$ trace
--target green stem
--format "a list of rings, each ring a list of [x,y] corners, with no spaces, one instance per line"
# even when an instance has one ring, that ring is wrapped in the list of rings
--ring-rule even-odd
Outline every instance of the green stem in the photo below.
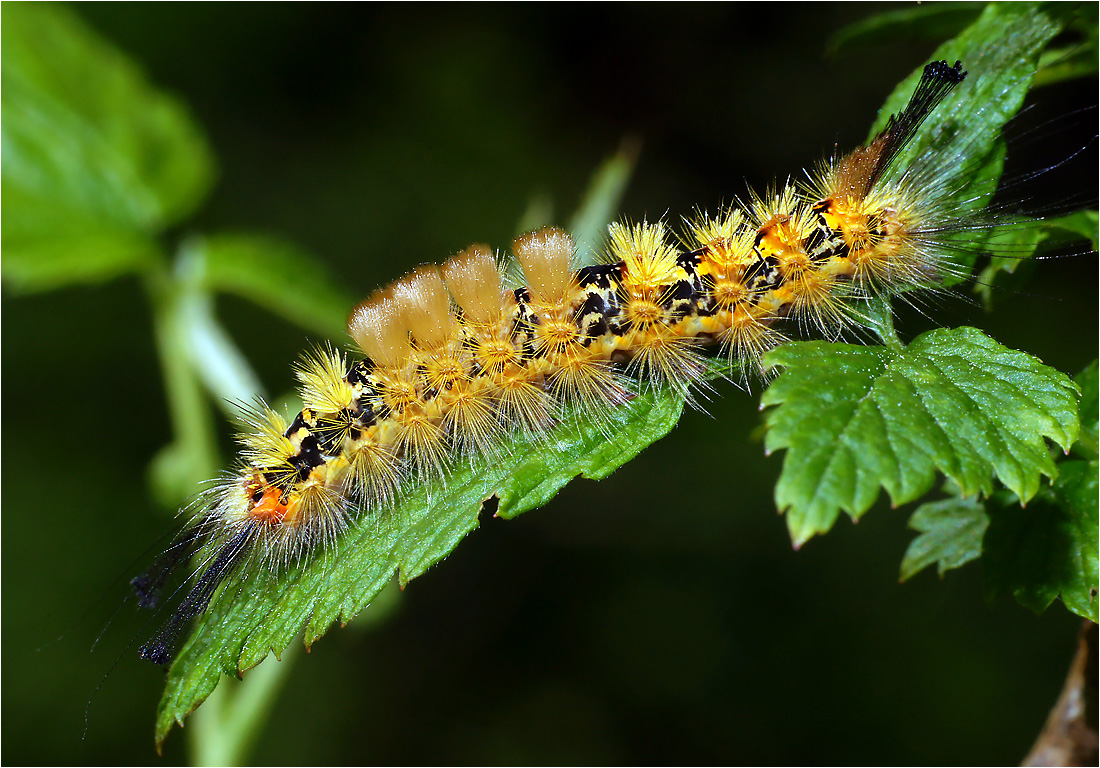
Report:
[[[895,352],[900,352],[904,349],[904,345],[898,337],[894,327],[892,306],[889,297],[884,295],[875,295],[868,300],[860,317],[865,320],[870,328],[887,348]]]
[[[299,643],[294,642],[284,651],[281,661],[269,659],[247,673],[244,679],[239,681],[223,676],[215,690],[192,717],[190,736],[193,765],[239,765],[244,763],[261,732],[295,659],[299,653]]]
[[[174,441],[156,456],[151,467],[154,478],[154,487],[159,499],[168,506],[175,506],[193,493],[197,484],[214,476],[219,464],[217,447],[211,410],[200,381],[193,368],[188,350],[181,291],[170,273],[163,267],[147,275],[146,287],[150,300],[156,345],[164,379],[167,403]]]
[[[179,309],[186,345],[192,368],[216,403],[231,418],[239,418],[241,407],[264,395],[260,381],[246,359],[216,318],[214,297],[206,283],[207,256],[206,241],[201,238],[192,238],[182,244],[178,253],[174,274],[179,296]]]

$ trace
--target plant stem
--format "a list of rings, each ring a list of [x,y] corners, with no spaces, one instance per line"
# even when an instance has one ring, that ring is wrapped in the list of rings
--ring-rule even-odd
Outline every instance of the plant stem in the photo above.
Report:
[[[245,762],[258,738],[299,651],[299,643],[293,642],[284,652],[281,660],[269,659],[247,673],[245,679],[239,681],[223,676],[214,691],[192,717],[193,728],[189,731],[193,765],[239,765]]]
[[[146,276],[146,287],[150,300],[156,345],[164,378],[167,403],[174,441],[156,456],[151,467],[154,479],[154,488],[159,500],[167,506],[174,507],[194,492],[196,484],[213,477],[218,468],[218,455],[211,411],[200,381],[191,364],[182,311],[182,294],[171,274],[165,268],[158,268]]]
[[[1096,765],[1098,756],[1097,711],[1095,703],[1097,695],[1097,625],[1085,620],[1078,635],[1078,650],[1072,663],[1059,699],[1050,713],[1042,731],[1021,765],[1028,766],[1069,765]]]
[[[888,297],[883,295],[875,295],[868,300],[864,310],[860,313],[860,317],[865,320],[870,328],[886,347],[895,352],[900,352],[905,348],[898,337],[894,327],[892,306]]]

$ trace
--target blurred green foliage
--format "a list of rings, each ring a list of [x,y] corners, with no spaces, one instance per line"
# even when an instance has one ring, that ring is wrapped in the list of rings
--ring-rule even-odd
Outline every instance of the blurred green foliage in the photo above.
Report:
[[[438,9],[429,17],[405,8],[84,6],[78,11],[193,105],[223,163],[222,182],[191,226],[214,235],[199,240],[172,228],[201,198],[210,177],[206,151],[175,103],[149,91],[141,75],[74,23],[53,34],[7,5],[4,13],[4,273],[8,289],[35,290],[141,271],[145,295],[130,281],[8,300],[6,466],[9,478],[4,598],[8,610],[3,758],[9,762],[143,762],[149,759],[150,708],[162,680],[128,657],[94,703],[87,742],[78,742],[82,703],[129,634],[150,628],[119,621],[92,657],[80,632],[41,651],[34,650],[73,618],[159,529],[142,478],[143,467],[173,435],[217,465],[230,446],[198,386],[223,394],[288,385],[287,364],[304,345],[301,330],[231,297],[237,295],[328,336],[340,319],[332,304],[475,240],[506,243],[530,200],[576,201],[592,169],[629,133],[646,138],[638,179],[622,209],[632,217],[707,208],[742,191],[742,174],[757,184],[812,162],[835,130],[841,146],[857,143],[877,103],[929,51],[894,45],[889,60],[859,71],[819,65],[823,35],[866,9],[821,7],[770,19],[765,9],[641,8],[583,19],[548,8]],[[1071,648],[1073,621],[975,605],[974,575],[964,571],[946,584],[890,585],[907,537],[900,515],[878,515],[792,557],[768,498],[775,471],[744,438],[756,420],[752,400],[727,387],[709,408],[720,426],[696,415],[605,484],[573,484],[541,515],[483,527],[446,563],[411,586],[392,622],[370,633],[337,632],[295,670],[254,753],[258,762],[861,762],[891,753],[904,762],[1008,762],[1022,754],[1052,701]],[[1071,259],[1045,265],[1003,316],[991,318],[995,337],[1064,369],[1079,370],[1094,353],[1095,283],[1095,259]],[[63,58],[78,49],[117,67],[108,84],[61,83],[75,112],[59,115],[48,75],[30,84],[10,80],[27,45]],[[289,304],[279,299],[287,287],[244,279],[261,252],[292,269],[306,263],[299,247],[219,233],[242,228],[288,236],[326,259]],[[90,136],[87,145],[55,147],[47,123],[123,114],[139,106],[141,132]],[[40,258],[19,247],[24,226],[56,231],[55,251],[69,266],[39,275]],[[207,466],[175,466],[169,451],[157,486],[166,504]],[[793,82],[806,120],[755,120]],[[42,133],[7,134],[17,95],[47,119]],[[192,364],[213,349],[244,364],[200,382]],[[39,179],[21,177],[19,158],[39,153],[56,172]],[[99,170],[94,188],[74,188],[66,163]],[[115,166],[119,146],[158,162]],[[70,430],[43,430],[45,419],[76,412]],[[1052,109],[1062,116],[1080,95],[1064,87]],[[60,191],[66,207],[41,206],[41,190]],[[172,429],[163,409],[161,380],[180,390],[168,392]],[[227,333],[212,323],[214,291]],[[902,317],[906,333],[930,321]]]
[[[45,290],[83,282],[97,282],[131,270],[146,270],[159,251],[153,236],[189,215],[205,197],[213,182],[213,162],[204,138],[179,102],[150,87],[137,67],[63,11],[47,4],[5,9],[2,54],[4,127],[3,208],[8,220],[3,229],[4,279],[21,290]]]

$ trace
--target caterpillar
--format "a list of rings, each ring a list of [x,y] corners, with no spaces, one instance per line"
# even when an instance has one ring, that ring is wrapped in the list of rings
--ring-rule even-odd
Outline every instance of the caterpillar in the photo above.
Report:
[[[806,184],[789,183],[713,214],[698,213],[676,238],[665,221],[611,224],[605,255],[595,264],[577,267],[573,239],[553,226],[522,235],[512,245],[515,263],[503,263],[487,245],[474,244],[440,265],[426,264],[361,302],[348,317],[348,332],[364,358],[353,360],[329,345],[306,352],[295,368],[304,408],[289,422],[261,401],[246,412],[239,465],[198,498],[198,515],[152,568],[131,582],[141,606],[156,607],[171,573],[201,551],[198,574],[162,628],[140,650],[142,657],[162,665],[172,660],[182,629],[206,608],[224,580],[253,557],[276,569],[336,548],[344,532],[421,482],[446,478],[452,467],[467,459],[508,452],[507,435],[517,430],[539,438],[567,414],[581,412],[597,422],[647,388],[670,388],[687,398],[706,383],[711,368],[705,348],[715,348],[728,376],[759,374],[762,354],[787,339],[786,328],[832,337],[859,324],[858,303],[915,289],[936,290],[941,275],[951,271],[951,236],[974,222],[943,201],[935,164],[897,162],[926,118],[967,76],[960,61],[928,63],[909,101],[868,144],[824,162]],[[523,280],[509,277],[518,265]]]

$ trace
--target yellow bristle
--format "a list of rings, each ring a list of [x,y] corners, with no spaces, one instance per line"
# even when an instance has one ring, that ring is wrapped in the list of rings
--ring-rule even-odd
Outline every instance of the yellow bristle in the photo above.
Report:
[[[449,408],[444,417],[443,424],[445,430],[465,453],[487,454],[498,437],[500,425],[498,418],[495,399],[489,393],[484,381],[475,383],[470,382],[456,388],[447,395]]]
[[[261,399],[241,411],[240,418],[246,430],[238,435],[238,441],[244,446],[243,455],[247,460],[257,465],[279,465],[295,454],[296,448],[284,434],[288,427],[286,420],[272,409]]]
[[[301,384],[300,395],[305,406],[320,413],[329,414],[340,412],[351,404],[353,396],[353,389],[344,378],[346,367],[344,355],[330,347],[322,348],[317,347],[306,353],[295,368],[295,374]]]
[[[546,390],[522,377],[506,377],[498,384],[497,403],[502,423],[515,423],[520,429],[529,431],[536,435],[543,435],[552,424],[551,399]]]
[[[390,289],[404,324],[409,330],[420,348],[431,350],[440,347],[450,340],[454,318],[450,310],[449,296],[438,266],[434,265],[425,265],[393,284]]]
[[[863,210],[876,218],[883,234],[872,239],[865,248],[851,255],[857,271],[857,282],[871,290],[920,284],[928,285],[940,260],[935,252],[929,249],[916,234],[929,225],[929,219],[935,217],[933,202],[926,199],[922,191],[913,189],[905,182],[879,185],[864,203]]]
[[[299,528],[306,528],[308,538],[312,540],[311,544],[321,544],[327,547],[335,543],[336,538],[346,527],[346,510],[347,502],[338,489],[332,488],[321,482],[309,481],[298,488],[298,508]]]
[[[533,303],[546,307],[559,307],[565,303],[574,286],[573,259],[575,248],[571,237],[558,227],[545,227],[513,240],[513,249],[527,279]]]
[[[479,338],[476,343],[475,355],[474,359],[479,367],[490,374],[497,377],[501,376],[510,365],[514,365],[518,358],[516,350],[504,334],[494,333],[492,327],[485,332],[478,334]]]
[[[652,292],[659,287],[669,285],[677,276],[676,249],[667,242],[667,231],[663,221],[652,224],[645,221],[639,224],[612,223],[609,228],[609,250],[612,261],[625,263],[624,289],[635,295],[653,299]]]
[[[705,249],[704,258],[717,268],[717,278],[735,279],[740,277],[745,267],[755,258],[752,250],[753,244],[753,232],[747,227],[744,213],[738,209],[721,212],[718,217],[712,219],[705,213],[688,222],[690,237],[683,242],[687,250]]]
[[[448,441],[440,424],[417,407],[406,409],[396,416],[397,443],[422,476],[433,477],[442,475],[448,459]]]
[[[732,366],[739,369],[746,374],[760,372],[759,361],[767,351],[787,340],[785,336],[772,328],[755,313],[740,307],[731,314],[728,329],[718,338]]]
[[[731,247],[745,236],[745,214],[736,209],[720,211],[714,219],[707,212],[697,213],[695,218],[686,221],[690,237],[684,241],[684,249],[691,251],[700,248],[706,248],[708,256],[717,261],[722,260],[722,256],[730,251]]]
[[[856,206],[865,199],[872,191],[875,170],[882,153],[887,137],[881,134],[869,144],[858,148],[843,156],[831,158],[821,167],[816,175],[818,181],[813,188],[820,193],[820,198],[832,198],[847,201]]]
[[[799,322],[809,326],[808,330],[812,329],[827,335],[833,335],[849,321],[845,308],[845,299],[847,291],[847,284],[838,282],[833,278],[811,266],[790,273],[783,287],[776,293],[788,295],[792,313]]]
[[[604,420],[609,408],[624,404],[630,399],[630,395],[621,377],[613,367],[605,361],[582,357],[575,357],[560,361],[548,381],[551,391],[557,398],[577,412],[598,421]]]
[[[686,220],[690,237],[683,242],[687,250],[693,250],[700,247],[715,250],[723,248],[737,237],[741,231],[744,221],[744,215],[740,210],[734,209],[720,211],[714,218],[708,212],[697,212],[695,218]]]
[[[692,384],[699,381],[706,369],[704,360],[697,350],[698,345],[695,339],[680,336],[667,329],[663,329],[657,332],[649,334],[639,344],[631,366],[648,384],[669,386],[682,393],[686,393]]]
[[[391,446],[377,442],[370,434],[355,442],[348,454],[349,472],[345,480],[345,488],[349,491],[353,489],[360,500],[361,506],[367,510],[372,510],[392,504],[397,491],[407,478],[407,471],[404,465]]]
[[[243,462],[195,504],[201,515],[186,537],[184,554],[206,558],[161,637],[142,647],[142,655],[159,662],[171,661],[172,638],[214,598],[252,599],[246,568],[267,565],[279,587],[307,578],[326,584],[329,556],[337,547],[354,549],[351,566],[361,565],[363,544],[387,539],[418,519],[438,508],[437,488],[468,486],[470,471],[495,485],[506,513],[510,453],[530,452],[554,466],[572,462],[577,434],[606,438],[617,451],[632,421],[647,415],[663,431],[677,410],[731,368],[764,379],[777,373],[760,369],[766,352],[787,340],[777,327],[838,333],[848,323],[874,320],[858,306],[879,292],[889,299],[910,300],[909,287],[932,287],[933,269],[950,270],[953,235],[983,221],[964,219],[944,187],[950,176],[929,176],[917,165],[891,166],[942,89],[958,82],[966,74],[941,62],[928,68],[906,112],[866,146],[821,167],[808,188],[787,184],[711,215],[697,211],[677,240],[662,221],[610,225],[605,259],[578,270],[573,239],[561,229],[548,227],[517,237],[507,275],[488,246],[475,243],[440,265],[422,266],[355,307],[348,318],[347,331],[370,360],[350,361],[328,345],[307,351],[296,367],[303,407],[291,424],[261,401],[245,415]],[[196,644],[231,604],[219,601],[185,651],[193,657]],[[156,599],[155,573],[134,580],[143,606]],[[280,574],[280,565],[317,553],[320,568]],[[730,368],[701,356],[704,345],[729,357]],[[403,580],[419,571],[399,563]],[[886,344],[898,345],[876,325]]]
[[[504,295],[499,271],[491,250],[485,244],[475,244],[454,256],[443,265],[442,269],[447,288],[468,319],[474,323],[487,324],[499,321],[504,313]]]
[[[580,346],[577,328],[571,320],[565,320],[544,319],[534,329],[536,346],[538,353],[548,356],[555,363],[559,357],[575,353]]]
[[[381,291],[376,291],[371,297],[355,307],[348,318],[348,332],[359,347],[375,364],[384,367],[397,367],[406,362],[411,352],[411,348],[407,329],[401,321],[398,306],[391,296]]]
[[[799,248],[815,229],[812,211],[801,200],[794,186],[788,185],[778,192],[773,191],[763,198],[758,197],[755,193],[752,194],[751,215],[758,231],[767,230],[771,231],[777,243],[782,243],[785,249],[789,250]]]

